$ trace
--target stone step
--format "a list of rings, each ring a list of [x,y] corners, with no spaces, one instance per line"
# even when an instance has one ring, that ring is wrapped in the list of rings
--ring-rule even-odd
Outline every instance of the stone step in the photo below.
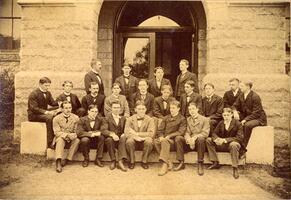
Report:
[[[231,158],[229,153],[225,152],[219,152],[218,155],[219,160],[221,164],[230,165],[231,165]],[[187,152],[189,153],[185,153],[185,163],[196,163],[197,161],[197,152]],[[154,162],[159,162],[158,157],[158,155],[156,151],[154,151],[150,154],[148,162],[149,161],[150,162],[156,163]],[[55,153],[54,149],[47,148],[47,159],[52,160],[56,159],[55,158]],[[142,151],[137,151],[136,150],[135,155],[136,162],[141,162],[142,155]],[[90,152],[89,156],[91,161],[94,161],[96,156],[96,149],[91,149]],[[79,152],[77,152],[74,157],[73,160],[78,161],[83,161],[83,155]],[[176,159],[176,154],[175,152],[171,152],[170,156],[172,161],[175,163],[179,162]],[[105,152],[104,152],[102,161],[110,161],[109,153]],[[208,153],[205,153],[204,163],[211,163],[208,156]],[[239,162],[239,165],[244,165],[245,163],[245,159],[241,159]],[[66,156],[68,152],[68,149],[65,149],[65,153],[64,156]]]

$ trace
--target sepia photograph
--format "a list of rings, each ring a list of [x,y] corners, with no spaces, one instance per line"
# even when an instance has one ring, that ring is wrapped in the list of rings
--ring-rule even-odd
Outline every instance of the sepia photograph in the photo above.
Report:
[[[290,0],[65,0],[0,0],[0,199],[46,199],[75,200],[79,199],[114,200],[124,199],[143,200],[180,200],[195,199],[210,200],[217,199],[230,200],[291,199],[291,100],[290,55]]]

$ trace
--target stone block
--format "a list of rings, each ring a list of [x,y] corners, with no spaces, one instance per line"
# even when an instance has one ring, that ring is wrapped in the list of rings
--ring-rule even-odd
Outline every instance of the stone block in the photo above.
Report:
[[[20,153],[23,154],[30,154],[45,155],[47,146],[47,132],[46,125],[45,123],[33,122],[22,122],[21,125],[21,136]]]
[[[274,128],[270,126],[259,126],[261,127],[256,127],[253,129],[249,143],[247,147],[248,151],[246,155],[246,159],[247,163],[268,164],[272,164],[274,160]]]

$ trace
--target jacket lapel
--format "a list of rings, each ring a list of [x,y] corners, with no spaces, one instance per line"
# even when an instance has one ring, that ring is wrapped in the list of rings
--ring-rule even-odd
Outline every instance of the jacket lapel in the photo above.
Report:
[[[85,123],[89,131],[90,130],[91,132],[92,129],[90,125],[90,121],[88,117],[88,115],[85,119]]]
[[[235,123],[234,119],[232,119],[229,127],[228,132],[230,132],[234,127],[234,123]]]

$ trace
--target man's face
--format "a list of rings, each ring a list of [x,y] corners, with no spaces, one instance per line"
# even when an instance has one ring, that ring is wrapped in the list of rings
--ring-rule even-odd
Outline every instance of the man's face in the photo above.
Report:
[[[147,92],[148,86],[146,82],[144,81],[140,81],[138,87],[138,88],[141,94],[142,93],[143,94]]]
[[[239,85],[239,82],[234,80],[234,81],[229,82],[230,89],[233,91],[236,91],[234,90],[238,89]]]
[[[63,104],[62,112],[66,115],[68,115],[66,116],[70,115],[72,108],[71,104],[67,103],[65,104]]]
[[[191,94],[189,93],[193,92],[193,87],[192,89],[191,85],[187,84],[184,85],[185,93],[187,94]]]
[[[112,89],[112,93],[115,95],[119,95],[119,94],[121,90],[119,86],[115,85]]]
[[[89,111],[88,109],[88,115],[90,119],[95,119],[98,114],[98,110],[95,106],[93,109],[92,107]]]
[[[120,104],[113,104],[112,107],[112,113],[115,115],[119,115],[121,107],[120,108]]]
[[[102,67],[102,65],[100,61],[98,61],[92,65],[92,67],[95,71],[100,72]]]
[[[172,116],[176,116],[178,113],[180,109],[178,106],[171,104],[170,107],[170,112]]]
[[[47,92],[49,90],[51,83],[45,83],[43,84],[39,84],[40,88],[45,92]]]
[[[188,108],[189,112],[192,117],[196,117],[198,114],[198,110],[196,106],[192,105],[191,104]]]
[[[224,121],[230,121],[232,118],[233,114],[229,112],[225,112],[222,114]]]
[[[99,88],[98,84],[94,85],[91,85],[90,88],[91,94],[95,96],[98,95],[99,89]]]
[[[157,80],[162,80],[162,79],[164,75],[164,71],[161,69],[157,69],[155,73],[154,74]]]
[[[123,74],[126,76],[129,76],[130,74],[131,68],[129,66],[125,66],[121,69],[123,70]]]
[[[186,65],[186,63],[184,61],[180,61],[179,66],[180,70],[182,71],[186,71],[188,67],[188,65]]]
[[[136,112],[139,117],[144,117],[145,113],[146,113],[146,109],[145,105],[138,105],[135,109]]]
[[[249,87],[243,83],[240,83],[239,86],[242,92],[244,93],[248,91],[249,89]]]
[[[171,91],[169,89],[165,89],[161,91],[163,99],[166,99],[164,100],[168,99],[171,94]]]
[[[64,86],[64,91],[67,93],[71,93],[71,91],[73,87],[71,83],[66,83]]]
[[[212,96],[210,95],[214,94],[214,87],[213,89],[210,85],[206,85],[208,86],[204,86],[206,87],[204,88],[206,96]]]

